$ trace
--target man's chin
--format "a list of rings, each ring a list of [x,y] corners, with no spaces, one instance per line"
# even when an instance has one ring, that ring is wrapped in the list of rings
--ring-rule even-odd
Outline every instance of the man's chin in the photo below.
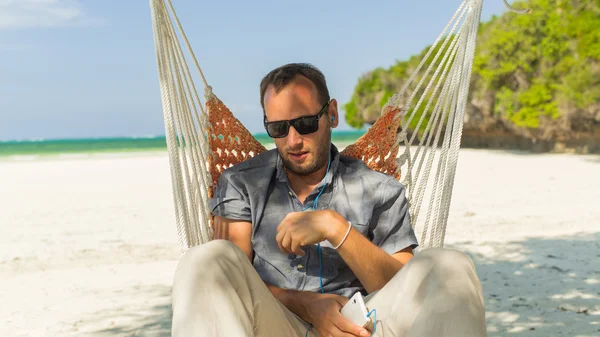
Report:
[[[289,172],[299,176],[304,176],[310,174],[310,173],[307,169],[303,167],[299,167],[295,165],[290,165],[286,167]]]
[[[293,161],[288,160],[287,164],[286,162],[285,164],[286,170],[293,174],[301,176],[305,176],[310,174],[314,172],[314,170],[311,170],[310,163],[305,163],[307,164],[303,165],[294,164]]]

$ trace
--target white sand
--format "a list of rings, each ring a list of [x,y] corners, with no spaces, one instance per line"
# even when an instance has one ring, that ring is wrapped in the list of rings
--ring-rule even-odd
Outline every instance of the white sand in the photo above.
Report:
[[[170,331],[170,287],[178,256],[168,163],[165,152],[140,154],[83,156],[54,159],[0,160],[0,320],[0,336],[168,336]],[[528,155],[478,150],[462,150],[460,157],[446,242],[449,246],[468,252],[475,260],[484,289],[490,336],[600,336],[600,157],[568,155]]]

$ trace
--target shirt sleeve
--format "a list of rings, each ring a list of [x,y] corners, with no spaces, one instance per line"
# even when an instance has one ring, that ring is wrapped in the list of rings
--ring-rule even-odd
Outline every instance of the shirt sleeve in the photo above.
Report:
[[[245,187],[243,183],[236,179],[232,171],[225,170],[221,175],[216,186],[213,198],[211,198],[209,203],[211,212],[214,216],[218,216],[229,219],[236,220],[251,221],[251,210],[248,195]]]
[[[373,238],[372,242],[381,248],[389,254],[393,254],[402,250],[408,247],[416,248],[418,244],[414,231],[411,225],[409,210],[409,204],[406,195],[406,188],[399,182],[391,177],[385,186],[380,204],[374,210],[371,229]]]

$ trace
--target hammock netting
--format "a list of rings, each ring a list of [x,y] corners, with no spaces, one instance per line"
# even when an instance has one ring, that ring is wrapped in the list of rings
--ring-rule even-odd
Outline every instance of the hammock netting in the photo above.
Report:
[[[208,157],[208,165],[212,181],[212,185],[209,188],[209,197],[213,196],[214,190],[221,173],[226,169],[234,165],[242,162],[267,150],[260,142],[258,142],[253,136],[225,105],[225,104],[214,95],[208,99],[206,104],[208,112],[209,122],[211,126],[207,131],[210,135],[209,144],[212,155]]]

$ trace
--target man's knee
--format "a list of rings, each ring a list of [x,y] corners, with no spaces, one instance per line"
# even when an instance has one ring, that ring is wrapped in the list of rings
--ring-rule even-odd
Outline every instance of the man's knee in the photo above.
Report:
[[[187,252],[181,258],[177,267],[177,272],[195,270],[200,271],[204,274],[217,273],[223,265],[239,264],[244,258],[247,259],[246,255],[236,245],[229,241],[225,240],[214,240],[209,242],[189,248]]]
[[[430,248],[422,251],[415,255],[415,262],[420,262],[428,264],[435,269],[447,276],[458,275],[465,275],[475,271],[472,259],[466,254],[457,250],[444,248]]]

